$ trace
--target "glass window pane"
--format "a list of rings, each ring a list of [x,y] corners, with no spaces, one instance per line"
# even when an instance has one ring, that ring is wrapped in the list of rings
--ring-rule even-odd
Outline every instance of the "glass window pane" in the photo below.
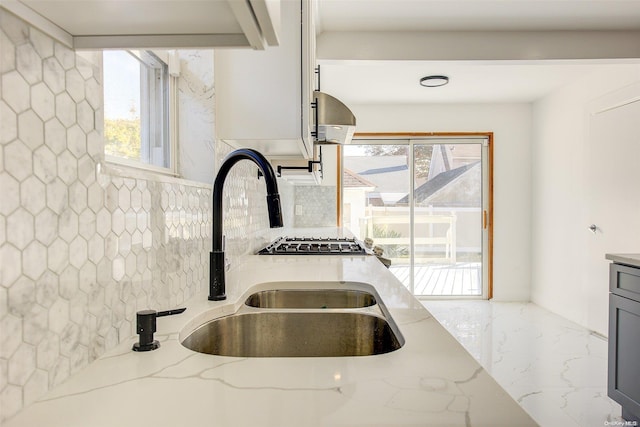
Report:
[[[391,260],[390,271],[414,294],[420,296],[450,296],[483,297],[483,267],[485,244],[483,224],[483,196],[485,192],[483,176],[484,147],[481,139],[469,140],[427,138],[404,141],[391,140],[363,141],[358,145],[343,146],[343,225],[353,231],[359,239],[372,238],[375,246],[381,246],[385,257]]]
[[[414,144],[415,177],[414,181],[414,294],[428,296],[482,296],[482,163],[482,143],[448,143],[441,141],[442,143]]]
[[[105,51],[103,56],[104,76],[104,117],[105,153],[112,156],[141,161],[141,104],[140,100],[141,90],[141,63],[127,51]]]
[[[409,146],[396,144],[344,145],[343,178],[343,225],[351,230],[359,239],[372,238],[376,246],[380,246],[384,251],[383,257],[391,259],[394,268],[390,269],[408,288],[410,285],[410,277],[408,273],[410,262],[410,214],[408,197],[410,190]]]

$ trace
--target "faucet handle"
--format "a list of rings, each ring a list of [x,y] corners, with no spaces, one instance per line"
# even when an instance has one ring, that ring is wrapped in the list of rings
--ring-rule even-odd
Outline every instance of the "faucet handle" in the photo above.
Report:
[[[154,339],[154,334],[156,331],[156,318],[183,313],[187,308],[181,308],[158,312],[154,310],[141,310],[136,313],[136,324],[137,334],[139,334],[139,342],[135,343],[132,348],[133,351],[142,352],[156,350],[160,345],[158,341]]]

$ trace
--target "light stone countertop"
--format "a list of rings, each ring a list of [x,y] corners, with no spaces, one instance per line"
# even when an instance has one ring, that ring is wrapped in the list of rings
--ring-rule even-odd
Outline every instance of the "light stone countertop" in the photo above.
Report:
[[[131,337],[7,422],[5,427],[33,426],[62,427],[119,427],[147,425],[156,427],[199,426],[233,427],[340,426],[380,427],[385,426],[533,426],[537,425],[524,411],[374,256],[247,256],[241,264],[227,273],[227,301],[209,302],[206,290],[187,301],[185,314],[158,318],[156,338],[162,343],[158,350],[144,353],[132,352],[131,347],[138,337]],[[298,358],[245,358],[214,356],[193,352],[180,345],[179,337],[208,319],[234,313],[253,290],[270,288],[268,282],[298,282],[302,281],[349,281],[373,284],[407,342],[398,351],[375,356]],[[289,287],[303,286],[290,283]]]
[[[640,267],[640,253],[635,254],[605,254],[605,258],[619,264],[624,264],[636,267]]]

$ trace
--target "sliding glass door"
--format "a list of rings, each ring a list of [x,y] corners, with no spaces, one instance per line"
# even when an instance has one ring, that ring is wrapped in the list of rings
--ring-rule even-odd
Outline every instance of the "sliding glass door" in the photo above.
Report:
[[[418,297],[462,297],[487,298],[488,270],[485,265],[488,259],[488,203],[489,197],[488,174],[488,138],[430,138],[399,140],[382,139],[358,140],[343,149],[343,179],[342,183],[343,225],[351,229],[361,240],[369,236],[384,252],[383,256],[391,262],[390,270]]]

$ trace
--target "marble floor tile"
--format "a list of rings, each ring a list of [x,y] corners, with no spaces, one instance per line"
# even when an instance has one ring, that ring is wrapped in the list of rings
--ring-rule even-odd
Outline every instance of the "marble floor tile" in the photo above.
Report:
[[[568,320],[531,303],[506,303],[483,301],[466,301],[458,300],[442,301],[426,300],[422,303],[434,316],[526,411],[543,427],[602,427],[606,425],[621,425],[621,407],[606,396],[607,372],[607,340]]]

